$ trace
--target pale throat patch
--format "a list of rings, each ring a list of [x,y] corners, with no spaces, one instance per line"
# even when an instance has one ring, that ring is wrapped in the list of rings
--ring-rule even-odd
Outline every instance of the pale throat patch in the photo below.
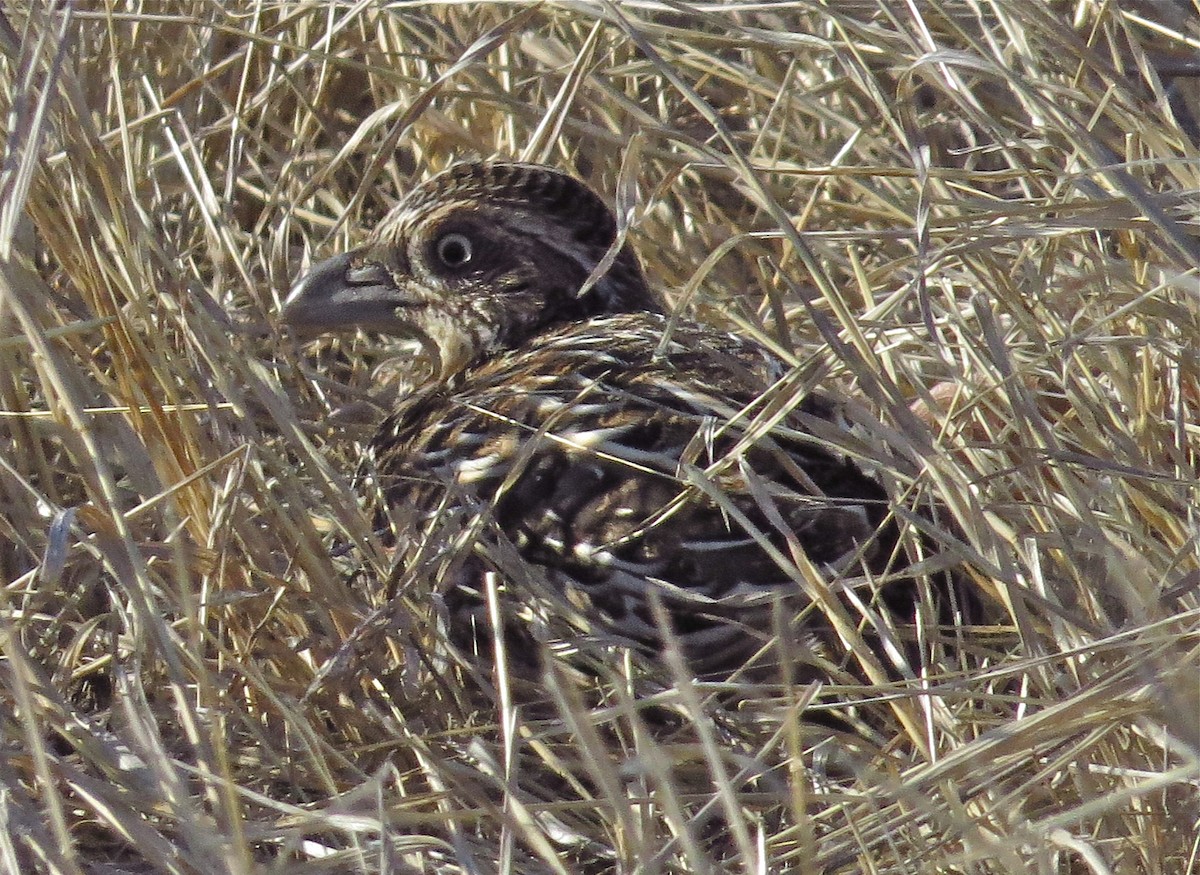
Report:
[[[426,311],[419,327],[428,340],[422,342],[426,352],[434,361],[434,369],[440,379],[447,379],[465,368],[480,358],[482,354],[492,348],[496,339],[494,328],[463,319],[461,314],[452,314],[439,309],[431,309]]]

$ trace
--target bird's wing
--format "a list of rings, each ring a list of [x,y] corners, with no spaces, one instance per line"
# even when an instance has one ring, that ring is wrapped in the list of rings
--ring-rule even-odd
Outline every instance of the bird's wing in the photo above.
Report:
[[[834,404],[810,395],[770,433],[756,434],[754,403],[769,381],[758,350],[707,331],[664,349],[658,331],[629,332],[646,321],[615,319],[608,337],[592,329],[592,348],[578,337],[551,337],[534,348],[501,356],[469,376],[469,391],[426,390],[408,401],[381,431],[373,451],[381,487],[391,507],[429,516],[451,504],[477,500],[526,561],[543,567],[580,589],[631,637],[652,638],[644,591],[652,584],[678,616],[722,616],[785,591],[799,592],[798,552],[815,565],[839,570],[884,552],[872,542],[888,513],[884,488],[812,434],[811,423],[831,423]]]

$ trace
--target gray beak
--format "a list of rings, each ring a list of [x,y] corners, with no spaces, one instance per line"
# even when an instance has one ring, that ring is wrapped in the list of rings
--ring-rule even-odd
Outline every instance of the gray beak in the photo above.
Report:
[[[360,328],[382,331],[395,331],[404,324],[396,311],[414,303],[411,299],[405,299],[387,270],[379,263],[368,263],[355,267],[350,254],[342,254],[314,265],[308,273],[294,285],[282,307],[281,314],[286,324],[304,334]]]

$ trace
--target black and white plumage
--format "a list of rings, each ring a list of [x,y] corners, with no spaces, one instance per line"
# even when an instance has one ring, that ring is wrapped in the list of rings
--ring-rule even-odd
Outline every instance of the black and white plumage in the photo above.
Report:
[[[882,574],[893,559],[898,537],[883,487],[835,448],[847,440],[837,401],[810,392],[781,414],[769,408],[787,396],[767,391],[788,372],[784,363],[757,345],[683,319],[669,324],[628,246],[611,256],[617,224],[597,194],[572,177],[542,166],[510,163],[461,163],[416,188],[385,218],[364,247],[316,266],[294,289],[283,307],[288,324],[307,331],[362,327],[416,338],[432,364],[434,378],[402,400],[371,443],[375,469],[385,499],[406,528],[399,537],[413,537],[449,506],[489,508],[495,520],[451,577],[456,590],[478,591],[501,539],[599,627],[653,647],[661,638],[646,593],[658,592],[688,657],[701,666],[732,664],[770,634],[770,602],[779,595],[801,597],[805,560],[831,575]],[[450,600],[470,612],[480,601],[468,596]],[[505,586],[521,585],[502,573]]]

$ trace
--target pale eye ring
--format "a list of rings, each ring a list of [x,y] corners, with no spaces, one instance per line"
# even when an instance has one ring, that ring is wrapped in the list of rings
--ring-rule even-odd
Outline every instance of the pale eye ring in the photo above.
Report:
[[[473,245],[471,240],[465,235],[458,233],[449,233],[439,239],[436,245],[436,254],[444,266],[455,269],[463,267],[471,261],[473,256]]]

